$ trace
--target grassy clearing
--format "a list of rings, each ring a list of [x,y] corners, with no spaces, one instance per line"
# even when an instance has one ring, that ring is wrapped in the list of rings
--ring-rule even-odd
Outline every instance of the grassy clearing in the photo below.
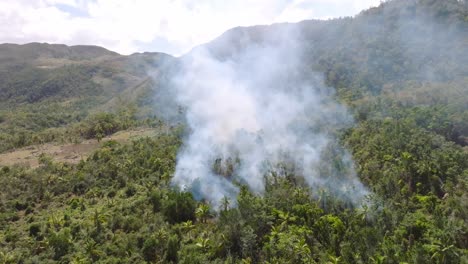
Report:
[[[99,142],[95,139],[85,140],[76,144],[65,144],[49,143],[30,146],[0,154],[0,166],[24,165],[34,168],[39,167],[39,157],[43,154],[52,157],[54,161],[77,164],[80,160],[85,159],[103,143],[110,140],[114,140],[123,143],[135,139],[143,137],[150,137],[156,135],[156,130],[149,128],[138,128],[135,129],[120,131],[104,138]]]

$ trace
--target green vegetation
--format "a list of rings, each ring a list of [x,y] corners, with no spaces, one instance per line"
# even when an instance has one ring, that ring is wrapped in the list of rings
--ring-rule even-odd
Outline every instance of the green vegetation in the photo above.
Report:
[[[3,113],[4,122],[0,124],[0,152],[35,144],[42,144],[47,142],[70,143],[78,142],[84,139],[96,138],[99,140],[118,131],[139,126],[154,126],[158,124],[158,119],[153,117],[141,118],[137,118],[135,109],[132,105],[124,106],[114,112],[104,112],[88,113],[87,108],[94,103],[91,98],[88,102],[82,101],[71,103],[65,106],[59,103],[45,103],[28,105],[17,107],[15,112],[7,111],[0,112]]]
[[[56,163],[43,156],[41,166],[34,170],[15,166],[2,168],[0,172],[0,189],[2,197],[0,207],[0,222],[2,257],[5,263],[42,263],[53,262],[91,263],[172,262],[197,263],[233,261],[237,262],[304,263],[401,263],[458,263],[466,260],[466,203],[468,163],[468,154],[455,144],[447,142],[444,138],[404,122],[398,124],[393,119],[379,122],[368,122],[350,132],[344,139],[355,155],[361,177],[374,192],[367,205],[361,208],[350,208],[325,190],[314,193],[289,179],[279,178],[267,181],[267,191],[264,196],[257,196],[244,187],[235,201],[226,200],[217,213],[207,204],[195,201],[190,193],[170,187],[170,180],[174,170],[176,153],[181,142],[179,128],[154,138],[145,138],[123,145],[113,141],[106,142],[100,150],[78,165]],[[230,204],[237,203],[237,207],[231,208]]]
[[[57,48],[54,59],[65,60],[66,66],[37,70],[37,60],[28,57],[8,58],[9,64],[0,70],[14,71],[15,76],[0,75],[0,152],[42,142],[71,142],[83,139],[100,138],[120,130],[143,125],[160,130],[155,137],[140,138],[128,144],[106,141],[101,148],[77,165],[55,162],[49,156],[40,156],[40,166],[35,169],[15,165],[0,167],[0,263],[468,263],[468,80],[466,58],[468,33],[466,1],[389,1],[356,17],[329,21],[308,21],[299,24],[306,32],[304,41],[311,47],[305,60],[309,68],[324,73],[326,83],[337,90],[337,98],[348,105],[356,120],[356,126],[339,132],[341,141],[336,143],[351,151],[359,178],[372,193],[361,207],[351,206],[325,189],[312,191],[290,177],[265,177],[266,191],[262,196],[253,193],[244,185],[235,200],[224,198],[219,209],[203,201],[196,201],[191,193],[171,186],[176,157],[183,138],[184,126],[166,126],[150,114],[156,99],[149,98],[148,94],[161,92],[166,77],[163,73],[153,83],[148,81],[144,68],[155,63],[154,57],[141,54],[128,57],[93,49],[92,55],[83,55],[76,50],[72,58],[59,52],[63,47],[48,48],[46,54]],[[438,32],[425,32],[420,20],[411,20],[412,17],[424,17],[424,21],[436,24],[432,28]],[[257,29],[238,29],[229,34],[259,34]],[[409,30],[421,33],[407,38],[412,42],[400,44],[402,35],[405,39]],[[231,171],[222,171],[215,163],[213,169],[228,177]],[[435,38],[427,43],[429,34]]]
[[[99,47],[87,46],[68,47],[63,45],[53,45],[32,43],[26,45],[0,44],[0,106],[0,152],[30,145],[48,142],[74,142],[90,138],[100,138],[120,130],[155,122],[156,118],[146,108],[152,101],[144,102],[140,100],[158,85],[148,81],[147,71],[149,67],[163,68],[164,62],[172,60],[169,55],[148,53],[122,56]]]

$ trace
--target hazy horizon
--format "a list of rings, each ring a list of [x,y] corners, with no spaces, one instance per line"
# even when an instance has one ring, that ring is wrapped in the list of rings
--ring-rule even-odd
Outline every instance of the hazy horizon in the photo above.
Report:
[[[285,22],[297,22],[310,19],[329,19],[355,15],[365,9],[379,4],[380,0],[281,0],[231,1],[227,3],[211,0],[198,1],[186,0],[168,1],[121,1],[117,2],[108,0],[45,0],[34,2],[23,0],[15,1],[8,0],[0,2],[0,43],[26,44],[32,42],[73,45],[97,45],[124,55],[140,52],[162,52],[177,56],[187,52],[196,46],[210,41],[229,29],[239,26],[267,25]]]

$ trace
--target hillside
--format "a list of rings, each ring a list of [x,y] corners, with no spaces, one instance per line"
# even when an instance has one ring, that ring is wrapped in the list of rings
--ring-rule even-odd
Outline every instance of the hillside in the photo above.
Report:
[[[151,85],[157,81],[157,76],[166,63],[174,59],[170,55],[159,53],[146,53],[123,56],[100,47],[88,46],[78,46],[68,47],[64,45],[55,45],[33,43],[24,45],[0,44],[0,118],[0,151],[16,148],[28,145],[57,140],[71,140],[83,134],[79,129],[66,129],[85,120],[91,115],[104,111],[115,113],[126,110],[149,90],[157,85]],[[148,76],[149,72],[156,78],[153,82]]]
[[[56,98],[60,99],[102,95],[107,98],[114,96],[126,88],[134,87],[145,79],[150,68],[153,70],[172,57],[161,53],[151,53],[135,54],[128,56],[123,56],[100,47],[88,46],[72,46],[32,43],[24,45],[4,44],[0,45],[0,58],[1,76],[4,81],[0,89],[1,94],[0,98],[1,102],[11,102],[20,103],[24,102],[33,103],[43,100]]]
[[[159,53],[144,53],[125,56],[97,47],[38,44],[0,44],[0,158],[10,155],[20,157],[35,155],[33,167],[11,163],[0,164],[0,263],[391,263],[468,263],[468,36],[468,2],[453,0],[392,0],[348,18],[236,28],[178,58]],[[295,92],[296,77],[313,81],[312,87],[331,98],[318,96],[316,113],[305,110],[293,127],[316,122],[316,126],[300,132],[315,135],[325,134],[332,140],[317,153],[320,159],[310,166],[317,169],[319,187],[310,187],[288,153],[282,153],[282,159],[262,176],[263,192],[256,191],[248,181],[236,180],[236,169],[246,163],[236,156],[217,156],[210,164],[203,164],[203,156],[189,161],[198,166],[207,165],[214,176],[207,191],[215,192],[220,180],[230,180],[239,191],[234,197],[225,196],[216,205],[206,197],[200,198],[202,181],[178,188],[173,181],[181,154],[188,150],[187,141],[195,132],[191,110],[183,104],[191,94],[178,94],[177,80],[185,77],[181,72],[201,54],[209,55],[214,75],[233,70],[225,65],[245,65],[245,58],[269,62],[271,52],[261,52],[281,45],[279,69],[287,69],[289,61],[298,58],[298,69],[274,75],[247,71],[246,76],[267,74],[267,80],[253,81],[254,86],[284,81],[291,94]],[[349,177],[356,177],[366,191],[365,200],[358,204],[349,198],[358,192],[348,188],[344,194],[336,191]],[[278,97],[279,111],[273,113],[283,116],[295,109],[282,97]],[[195,105],[207,109],[207,116],[218,119],[223,105]],[[344,126],[335,114],[342,105],[350,116]],[[209,144],[195,144],[194,150],[204,154],[216,139],[208,136]],[[254,145],[266,140],[269,132],[263,130],[248,145]],[[74,148],[90,148],[72,152],[83,157],[67,159],[62,152]],[[272,88],[261,90],[260,97],[270,99],[269,93],[278,92]],[[185,85],[207,75],[200,70]],[[233,100],[236,94],[223,94],[223,85],[218,85],[221,95]],[[143,131],[142,135],[130,140],[131,131]],[[239,73],[231,82],[243,84]],[[331,105],[320,102],[325,99],[338,102]],[[239,138],[254,132],[241,130]],[[51,151],[35,152],[46,147]]]
[[[277,42],[282,38],[292,38],[291,34],[300,38],[304,70],[323,73],[327,85],[336,89],[339,96],[350,104],[361,118],[367,119],[377,115],[381,118],[392,114],[389,108],[397,107],[401,110],[413,111],[422,107],[421,111],[436,111],[451,124],[449,128],[437,130],[438,133],[461,145],[467,145],[468,129],[468,96],[467,84],[468,68],[468,32],[466,24],[468,13],[467,3],[463,1],[387,1],[379,7],[364,11],[354,18],[346,18],[327,21],[304,21],[297,24],[282,24],[244,28],[239,27],[228,31],[204,47],[217,57],[225,60],[235,58],[237,53],[241,50]]]

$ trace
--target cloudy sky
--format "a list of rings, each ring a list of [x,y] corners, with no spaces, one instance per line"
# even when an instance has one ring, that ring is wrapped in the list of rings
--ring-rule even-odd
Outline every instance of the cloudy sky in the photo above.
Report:
[[[230,28],[237,26],[244,26],[282,22],[295,22],[307,19],[326,19],[335,17],[352,16],[369,7],[378,5],[381,0],[0,0],[0,43],[19,43],[38,42],[61,43],[72,45],[81,44],[99,45],[122,54],[145,51],[160,51],[176,55],[180,55],[195,46],[211,40]]]

